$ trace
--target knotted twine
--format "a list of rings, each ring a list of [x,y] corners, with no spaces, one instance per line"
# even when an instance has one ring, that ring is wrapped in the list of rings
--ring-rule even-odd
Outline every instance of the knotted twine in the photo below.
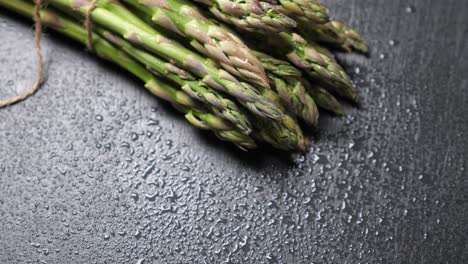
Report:
[[[34,14],[33,18],[35,23],[35,42],[36,52],[38,59],[38,65],[37,78],[33,86],[23,93],[8,99],[4,100],[0,100],[0,108],[2,108],[16,103],[26,99],[35,93],[39,88],[42,84],[44,80],[44,63],[41,44],[42,30],[42,24],[40,12],[42,5],[42,0],[33,0],[35,6],[34,9]],[[93,0],[90,5],[85,17],[85,26],[87,33],[87,47],[90,51],[94,50],[93,40],[92,23],[91,12],[96,8],[97,0]]]
[[[90,5],[85,17],[85,26],[87,33],[87,47],[90,51],[94,51],[93,40],[92,23],[92,19],[91,15],[94,9],[96,8],[97,0],[93,0]]]
[[[41,44],[42,26],[40,14],[40,9],[42,4],[42,0],[34,0],[35,7],[34,10],[35,32],[35,43],[36,51],[38,59],[38,65],[37,78],[35,82],[32,87],[25,92],[14,97],[4,100],[0,100],[0,108],[16,103],[25,99],[34,94],[41,85],[43,81],[44,77],[44,65]]]

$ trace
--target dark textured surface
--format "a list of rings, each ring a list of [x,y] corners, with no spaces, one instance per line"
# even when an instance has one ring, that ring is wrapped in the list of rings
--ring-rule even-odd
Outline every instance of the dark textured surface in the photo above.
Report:
[[[359,86],[363,109],[348,109],[348,118],[322,117],[321,130],[308,154],[289,157],[268,151],[245,154],[190,127],[179,115],[144,91],[142,85],[111,65],[99,62],[69,41],[48,35],[44,40],[49,76],[46,84],[33,98],[0,111],[0,263],[332,263],[468,263],[468,183],[466,170],[468,117],[468,1],[460,0],[379,1],[371,0],[329,1],[334,16],[358,28],[369,41],[374,53],[370,59],[357,55],[340,56]],[[0,10],[0,98],[5,98],[31,83],[35,67],[31,24]]]

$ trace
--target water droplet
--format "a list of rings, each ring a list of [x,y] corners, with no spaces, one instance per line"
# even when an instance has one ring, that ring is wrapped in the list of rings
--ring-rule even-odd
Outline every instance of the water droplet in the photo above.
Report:
[[[314,153],[312,156],[312,163],[315,164],[319,161],[320,157],[316,154]]]
[[[395,46],[396,45],[396,41],[394,40],[389,40],[389,42],[388,42],[390,46]]]
[[[98,115],[95,116],[95,119],[100,122],[103,121],[103,116],[98,114]]]
[[[360,74],[360,70],[361,71],[359,67],[356,67],[355,69],[355,73],[358,74]]]
[[[382,60],[386,58],[386,55],[383,53],[382,52],[379,56],[380,59]]]
[[[141,237],[141,233],[140,230],[136,230],[134,234],[134,237],[138,239]]]
[[[145,196],[147,200],[148,199],[150,201],[154,201],[158,194],[158,192],[157,192],[150,194],[151,193],[147,193]]]
[[[405,12],[408,13],[414,13],[415,12],[415,8],[412,6],[408,6],[405,8]]]
[[[154,126],[159,125],[160,121],[155,119],[149,119],[148,125],[150,126]]]
[[[136,193],[131,193],[130,196],[135,202],[137,202],[139,198],[139,195]]]

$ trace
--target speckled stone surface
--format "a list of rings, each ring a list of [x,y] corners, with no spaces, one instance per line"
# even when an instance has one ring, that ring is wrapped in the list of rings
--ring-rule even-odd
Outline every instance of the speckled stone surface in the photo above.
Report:
[[[468,87],[468,2],[459,0],[437,1],[420,0],[400,1],[353,0],[349,1],[327,0],[333,16],[354,26],[367,38],[372,49],[371,59],[355,54],[338,56],[358,85],[363,107],[359,109],[347,107],[348,118],[336,118],[324,115],[313,145],[307,154],[290,156],[266,150],[246,154],[191,127],[179,114],[144,90],[141,84],[113,65],[99,61],[69,41],[49,32],[44,39],[48,77],[46,85],[34,96],[26,101],[0,110],[0,263],[338,263],[468,263],[468,177],[467,173]],[[6,98],[33,82],[35,64],[31,23],[0,10],[0,98]]]

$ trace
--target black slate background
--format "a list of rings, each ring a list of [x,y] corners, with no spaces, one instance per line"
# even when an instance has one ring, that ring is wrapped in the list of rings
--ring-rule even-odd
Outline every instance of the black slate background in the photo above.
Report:
[[[112,65],[96,60],[81,47],[50,33],[44,39],[48,69],[48,80],[41,90],[27,101],[0,110],[0,263],[437,263],[468,263],[468,183],[467,179],[468,75],[468,0],[396,0],[392,1],[358,0],[349,1],[327,0],[333,16],[359,29],[373,48],[371,59],[356,54],[339,56],[358,85],[363,104],[362,110],[348,107],[348,118],[336,118],[324,115],[313,145],[307,154],[286,155],[266,149],[246,154],[191,127],[166,104],[150,96],[137,81]],[[0,98],[6,98],[32,83],[35,70],[32,29],[31,23],[0,10]]]

